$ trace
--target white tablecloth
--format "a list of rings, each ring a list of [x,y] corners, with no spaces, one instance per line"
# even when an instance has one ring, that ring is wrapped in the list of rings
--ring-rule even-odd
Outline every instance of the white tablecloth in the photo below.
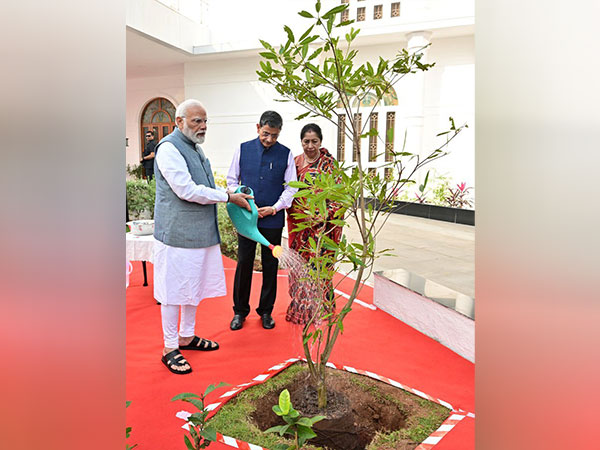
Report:
[[[155,240],[153,235],[137,236],[129,232],[126,235],[126,256],[128,261],[148,261],[153,263],[153,248]]]

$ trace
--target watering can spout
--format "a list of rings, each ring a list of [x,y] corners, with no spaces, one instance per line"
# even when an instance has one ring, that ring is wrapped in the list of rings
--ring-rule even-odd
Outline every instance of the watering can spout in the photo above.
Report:
[[[283,252],[282,246],[271,244],[259,231],[257,226],[258,218],[258,211],[255,203],[253,199],[246,199],[251,206],[251,211],[231,203],[227,203],[226,208],[233,224],[240,235],[266,246],[272,251],[274,257],[279,258]],[[250,187],[241,185],[237,188],[235,192],[253,195],[253,191]]]

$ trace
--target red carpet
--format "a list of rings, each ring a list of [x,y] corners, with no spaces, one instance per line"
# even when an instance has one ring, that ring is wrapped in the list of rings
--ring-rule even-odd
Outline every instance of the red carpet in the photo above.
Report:
[[[127,400],[132,402],[127,411],[127,426],[133,427],[128,444],[139,444],[139,450],[185,450],[183,421],[174,415],[181,410],[195,412],[192,405],[182,402],[170,402],[171,397],[183,392],[203,393],[208,384],[224,381],[234,386],[248,381],[272,366],[302,354],[298,327],[290,325],[284,318],[289,299],[285,272],[280,272],[277,301],[273,315],[277,326],[272,330],[264,330],[257,315],[253,312],[248,316],[243,329],[235,332],[229,330],[229,323],[233,315],[231,295],[235,262],[224,257],[228,295],[220,298],[203,300],[198,309],[196,331],[199,336],[219,341],[221,349],[215,352],[182,351],[194,369],[191,374],[179,376],[171,373],[160,361],[162,346],[162,331],[160,319],[160,307],[152,297],[152,264],[147,263],[149,286],[144,287],[141,263],[135,261],[127,294]],[[448,402],[456,408],[474,412],[474,365],[440,344],[380,310],[373,311],[355,303],[345,322],[345,333],[339,337],[331,359],[334,363],[374,372]],[[474,450],[474,419],[466,418],[434,447],[440,450]],[[257,308],[261,274],[255,274],[251,297],[251,310]],[[357,297],[361,300],[372,304],[373,289],[365,285]],[[348,294],[352,286],[352,280],[345,280],[339,289]],[[227,390],[223,388],[209,395],[208,405]],[[210,448],[227,449],[232,447],[213,442]]]

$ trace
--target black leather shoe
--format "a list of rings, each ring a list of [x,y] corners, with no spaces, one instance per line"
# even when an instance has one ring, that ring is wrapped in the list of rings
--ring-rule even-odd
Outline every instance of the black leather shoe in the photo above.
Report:
[[[246,319],[240,315],[236,314],[233,318],[230,324],[230,329],[233,330],[238,330],[242,328],[243,327],[243,323]]]
[[[263,328],[267,329],[271,329],[275,327],[275,322],[273,318],[272,318],[270,314],[264,314],[261,316],[262,324]]]

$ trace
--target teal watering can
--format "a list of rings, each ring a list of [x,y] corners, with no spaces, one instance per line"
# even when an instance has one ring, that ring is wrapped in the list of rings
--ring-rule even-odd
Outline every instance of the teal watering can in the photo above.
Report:
[[[227,203],[226,208],[232,222],[239,234],[258,243],[268,247],[276,258],[280,257],[283,250],[281,246],[271,244],[259,231],[257,226],[258,218],[258,211],[254,199],[247,199],[252,211],[246,209],[232,203]],[[253,190],[249,187],[241,185],[237,188],[235,193],[242,193],[254,196]]]

